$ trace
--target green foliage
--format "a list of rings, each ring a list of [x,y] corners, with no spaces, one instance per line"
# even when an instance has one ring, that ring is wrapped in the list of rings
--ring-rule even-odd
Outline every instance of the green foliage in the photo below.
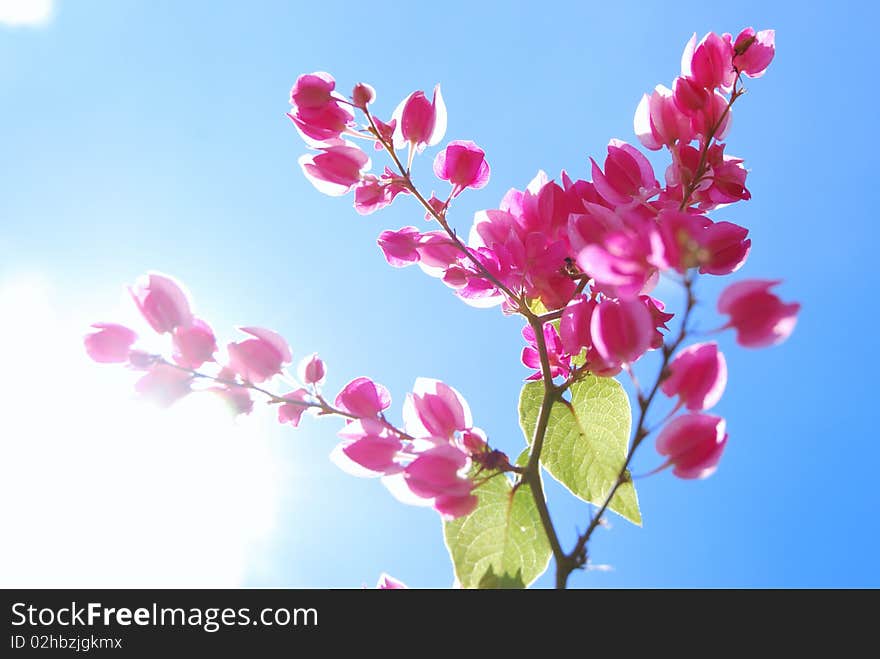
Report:
[[[630,433],[631,413],[628,399],[620,383],[612,378],[601,378],[590,375],[570,386],[571,401],[559,400],[553,404],[542,449],[541,462],[549,473],[578,497],[596,505],[601,505],[610,491],[625,460]],[[532,442],[543,398],[543,384],[539,382],[525,383],[522,390],[519,409],[521,426],[528,442]],[[608,508],[631,522],[640,525],[641,519],[636,492],[632,482],[628,481],[619,488]]]
[[[444,523],[444,536],[457,579],[463,588],[525,588],[546,570],[551,554],[551,550],[529,487],[525,483],[515,490],[505,474],[495,474],[475,490],[480,502],[475,510],[469,515]]]

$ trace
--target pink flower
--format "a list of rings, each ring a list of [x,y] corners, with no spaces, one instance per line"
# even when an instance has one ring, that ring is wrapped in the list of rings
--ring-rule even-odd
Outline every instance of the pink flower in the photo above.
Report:
[[[591,319],[591,334],[594,346],[599,355],[610,362],[629,363],[636,361],[651,345],[655,328],[650,314],[643,301],[637,298],[628,300],[616,300],[606,299],[599,303],[593,312]]]
[[[568,305],[563,311],[560,321],[559,333],[564,351],[572,356],[577,355],[585,348],[589,348],[592,344],[592,339],[590,333],[590,323],[593,311],[596,306],[596,302],[583,296],[579,296]]]
[[[323,383],[326,373],[325,363],[318,357],[317,353],[313,353],[312,355],[304,358],[300,363],[298,369],[298,373],[301,383],[308,385],[319,385]]]
[[[733,66],[733,49],[729,40],[710,32],[697,44],[695,33],[687,45],[682,58],[682,75],[690,78],[695,82],[710,91],[717,88],[728,89],[732,86],[736,76]]]
[[[290,349],[286,341],[278,334],[270,330],[254,327],[241,327],[241,331],[254,337],[237,343],[230,343],[227,348],[229,355],[229,367],[246,382],[261,383],[280,373],[284,365],[291,362],[292,357]]]
[[[132,330],[119,324],[107,323],[95,323],[90,326],[97,330],[84,337],[85,349],[90,358],[99,363],[123,363],[128,361],[132,346],[137,339],[136,333]]]
[[[665,209],[657,215],[664,246],[664,260],[667,266],[683,273],[690,268],[699,267],[700,273],[719,275],[729,274],[739,269],[744,263],[750,251],[751,242],[747,237],[749,230],[728,222],[713,222],[705,216]]]
[[[305,139],[312,145],[329,142],[337,139],[353,122],[354,116],[344,105],[340,104],[341,97],[335,91],[335,81],[331,75],[322,71],[304,75],[299,77],[291,90],[290,101],[293,109],[288,115]]]
[[[395,131],[397,130],[398,120],[396,119],[391,119],[387,124],[374,115],[373,119],[380,139],[375,142],[374,149],[377,150],[384,150],[385,148],[381,142],[391,145],[393,142]]]
[[[442,140],[447,126],[447,114],[439,83],[434,89],[432,100],[428,101],[423,91],[415,91],[400,103],[393,114],[393,119],[397,119],[397,128],[394,134],[394,146],[401,149],[407,142],[420,151],[426,146],[434,146]]]
[[[662,382],[661,389],[668,397],[679,396],[679,401],[676,407],[683,405],[690,411],[699,411],[711,408],[720,400],[727,382],[727,366],[723,353],[719,351],[716,342],[693,344],[679,352],[668,366],[669,376]]]
[[[321,192],[330,196],[341,196],[347,193],[363,179],[362,171],[370,168],[370,159],[361,149],[349,142],[338,145],[323,147],[318,154],[306,154],[300,157],[298,161],[307,179]]]
[[[382,573],[376,586],[376,589],[408,589],[409,587],[402,582],[385,573]]]
[[[672,99],[676,108],[687,117],[692,117],[696,116],[705,109],[711,99],[710,95],[704,87],[700,85],[690,78],[681,76],[676,78],[673,84]],[[688,123],[690,127],[690,121]]]
[[[409,194],[410,192],[403,180],[393,175],[390,169],[386,167],[385,172],[380,178],[372,175],[366,174],[355,189],[355,197],[354,206],[357,212],[362,215],[368,215],[391,204],[396,196],[401,193]]]
[[[224,386],[212,388],[208,390],[219,396],[227,406],[230,412],[234,415],[249,414],[253,411],[254,403],[248,389],[242,386],[232,385],[224,385]]]
[[[377,242],[387,261],[392,267],[403,267],[417,263],[420,259],[419,247],[422,239],[422,234],[416,227],[408,226],[395,231],[388,230],[381,233]]]
[[[706,227],[712,222],[706,216],[674,210],[666,208],[662,210],[657,217],[657,221],[663,241],[665,265],[676,270],[681,273],[685,273],[689,268],[696,267],[700,262],[701,239]]]
[[[598,193],[609,203],[615,205],[627,204],[635,200],[644,201],[659,193],[659,186],[650,163],[644,155],[635,148],[620,140],[612,139],[607,148],[608,154],[605,161],[604,173],[591,157],[593,183]]]
[[[194,378],[191,374],[164,363],[157,363],[152,366],[148,372],[135,383],[135,389],[137,393],[150,400],[162,407],[168,407],[191,392],[191,384]]]
[[[352,94],[352,101],[355,106],[362,109],[366,108],[366,106],[374,101],[376,96],[375,90],[371,85],[364,83],[358,83],[354,88]]]
[[[347,384],[338,395],[335,401],[336,407],[343,411],[361,418],[375,418],[391,405],[391,396],[386,388],[366,377],[358,377]]]
[[[172,332],[177,327],[189,325],[193,318],[189,303],[186,295],[178,283],[169,277],[156,273],[151,273],[138,279],[134,286],[129,289],[132,297],[139,310],[150,325],[158,333]]]
[[[417,248],[420,264],[424,269],[432,274],[436,274],[437,270],[443,271],[450,266],[457,263],[462,256],[460,249],[448,236],[444,231],[433,231],[422,234]]]
[[[453,185],[453,196],[457,196],[467,187],[478,189],[483,187],[488,183],[490,172],[489,164],[485,159],[485,153],[474,142],[465,140],[457,140],[449,143],[445,149],[437,154],[433,166],[434,173],[440,179],[448,181]]]
[[[717,275],[725,275],[737,271],[745,262],[750,251],[751,240],[746,238],[748,234],[748,229],[729,222],[717,222],[708,226],[702,239],[702,255],[699,272]]]
[[[659,330],[668,330],[667,323],[674,318],[674,314],[665,312],[665,306],[663,302],[650,296],[645,295],[640,297],[648,310],[651,317],[654,328],[653,337],[651,344],[651,349],[658,349],[663,346],[664,340],[664,334]]]
[[[704,414],[690,413],[675,418],[666,425],[657,437],[656,448],[661,455],[669,456],[664,466],[674,465],[673,474],[682,479],[697,479],[709,477],[716,469],[728,438],[724,418]]]
[[[779,344],[787,339],[793,331],[797,321],[800,303],[783,303],[779,297],[769,291],[782,280],[745,280],[730,285],[719,296],[717,306],[719,313],[730,315],[730,319],[723,327],[736,329],[736,342],[744,347],[756,348]]]
[[[653,150],[658,150],[664,146],[671,146],[678,142],[687,143],[693,138],[690,119],[683,112],[673,98],[673,92],[662,85],[658,85],[651,95],[644,94],[637,108],[634,119],[634,130],[640,142],[647,148]]]
[[[442,495],[435,498],[433,504],[434,508],[439,512],[444,519],[450,520],[470,514],[477,507],[479,500],[477,496],[472,494],[458,496],[446,495]]]
[[[731,127],[733,114],[728,105],[728,99],[719,91],[715,91],[706,105],[699,113],[692,118],[692,127],[695,134],[707,138],[714,128],[713,138],[717,140],[723,140],[727,135]]]
[[[551,377],[566,377],[570,374],[571,366],[571,356],[565,352],[561,339],[553,324],[549,323],[543,325],[543,334],[550,364],[550,371]],[[521,357],[523,364],[529,368],[536,369],[535,373],[529,376],[526,380],[540,380],[543,376],[536,335],[534,328],[530,325],[526,325],[522,331],[522,335],[529,345],[523,349]]]
[[[753,78],[761,77],[773,59],[775,52],[775,30],[764,30],[757,32],[749,26],[743,30],[737,37],[734,43],[734,53],[733,66],[739,71]]]
[[[334,449],[330,459],[349,474],[370,477],[392,474],[402,471],[403,467],[398,462],[399,454],[403,448],[403,443],[395,434],[391,432],[386,424],[375,419],[365,418],[348,423],[337,435],[344,440]]]
[[[282,403],[278,408],[278,421],[282,424],[289,424],[294,427],[298,427],[302,416],[311,406],[307,404],[312,398],[307,390],[300,388],[284,395],[283,398],[292,402],[286,403]]]
[[[428,203],[435,213],[442,216],[446,211],[447,207],[447,202],[436,197],[436,195],[432,192],[431,196],[428,200]],[[435,219],[434,214],[426,211],[425,218],[428,221]]]
[[[634,228],[622,226],[619,229],[608,231],[598,241],[586,245],[577,253],[576,262],[583,272],[587,273],[596,280],[597,287],[602,291],[616,297],[631,298],[651,288],[657,272],[656,264],[662,262],[663,247],[661,239],[653,223],[645,223],[642,227]],[[578,223],[578,216],[573,216],[572,221]]]
[[[569,213],[566,195],[559,186],[548,181],[544,172],[539,173],[525,191],[512,190],[505,196],[500,208],[478,212],[475,216],[468,243],[481,263],[498,279],[514,290],[524,289],[527,299],[540,299],[547,309],[560,309],[569,301],[576,285],[563,269],[571,250],[565,231]],[[477,306],[491,306],[504,300],[495,287],[478,276],[469,278],[467,286],[457,290],[458,295],[468,303]],[[461,262],[464,267],[471,268],[466,262]]]
[[[404,426],[408,434],[421,438],[442,438],[451,440],[455,438],[456,433],[466,431],[472,427],[471,413],[465,400],[457,390],[440,381],[427,378],[417,378],[412,393],[407,396],[403,410]]]
[[[474,486],[471,480],[462,475],[469,465],[468,457],[458,448],[450,444],[442,444],[423,452],[404,469],[404,479],[410,490],[418,497],[432,499],[445,496],[460,497],[469,495]]]
[[[192,323],[185,327],[178,327],[173,331],[174,360],[178,365],[192,369],[197,369],[206,362],[213,361],[213,356],[217,349],[216,339],[212,330],[202,319],[193,319]]]

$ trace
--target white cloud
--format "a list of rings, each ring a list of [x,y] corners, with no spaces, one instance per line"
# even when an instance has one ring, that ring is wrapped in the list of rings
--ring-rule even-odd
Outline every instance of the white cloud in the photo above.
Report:
[[[38,26],[46,23],[51,19],[53,12],[53,0],[0,0],[0,23],[12,26]]]

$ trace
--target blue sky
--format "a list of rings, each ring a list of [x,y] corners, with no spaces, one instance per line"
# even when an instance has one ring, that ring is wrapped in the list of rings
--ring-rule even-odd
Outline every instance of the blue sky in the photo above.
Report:
[[[642,93],[673,78],[691,32],[736,31],[747,25],[777,29],[777,59],[737,105],[727,151],[745,158],[753,200],[714,215],[750,227],[754,249],[739,277],[785,278],[781,294],[804,304],[798,328],[787,344],[766,351],[744,351],[722,337],[730,368],[729,388],[716,410],[728,418],[730,441],[718,473],[704,482],[683,482],[666,473],[638,482],[645,527],[638,530],[617,519],[593,541],[593,560],[614,569],[575,574],[575,586],[879,586],[878,531],[873,475],[880,455],[872,412],[877,358],[873,347],[876,229],[870,198],[875,160],[869,130],[878,100],[868,53],[879,12],[835,3],[443,3],[326,3],[308,13],[287,2],[108,2],[59,0],[43,26],[0,27],[0,288],[7,360],[0,431],[5,523],[22,530],[1,555],[0,583],[130,584],[235,583],[265,586],[361,586],[387,571],[415,587],[446,587],[453,579],[435,513],[398,504],[376,481],[352,479],[327,461],[338,424],[331,420],[306,422],[300,431],[276,428],[267,412],[231,431],[207,420],[213,410],[189,409],[163,420],[129,402],[125,374],[87,364],[77,343],[87,323],[123,313],[121,287],[152,268],[185,281],[201,314],[229,341],[235,325],[263,325],[284,333],[298,357],[316,350],[328,361],[330,389],[367,374],[391,388],[396,412],[417,376],[441,378],[461,390],[494,443],[516,454],[523,443],[515,412],[521,379],[519,323],[496,312],[470,309],[422,272],[387,268],[374,240],[383,229],[421,223],[422,214],[409,198],[374,216],[359,217],[346,201],[322,196],[302,177],[295,160],[305,149],[285,114],[289,88],[299,73],[330,70],[344,92],[360,80],[376,86],[378,112],[388,115],[407,93],[442,83],[449,112],[447,139],[473,139],[486,151],[493,173],[488,187],[462,196],[451,219],[461,232],[468,228],[474,211],[495,206],[509,186],[524,187],[538,169],[588,177],[588,156],[601,156],[610,137],[632,140],[632,115]],[[587,520],[585,507],[550,486],[551,509],[567,547]],[[648,471],[659,460],[648,445],[634,471]],[[725,282],[701,281],[699,290],[711,298]],[[428,187],[431,153],[415,165]],[[699,317],[707,329],[718,321],[709,303]]]

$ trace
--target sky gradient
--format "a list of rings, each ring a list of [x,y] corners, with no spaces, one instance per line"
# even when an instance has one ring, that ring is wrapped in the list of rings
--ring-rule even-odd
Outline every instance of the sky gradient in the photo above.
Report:
[[[877,354],[868,340],[875,323],[877,221],[870,198],[875,160],[865,132],[878,103],[868,53],[879,11],[866,5],[749,2],[611,3],[326,3],[307,13],[286,2],[57,1],[50,19],[37,26],[0,26],[0,334],[7,364],[0,392],[0,522],[12,538],[0,552],[0,584],[141,585],[371,586],[384,570],[415,587],[449,587],[453,578],[436,513],[398,504],[377,481],[353,479],[328,462],[338,422],[308,419],[300,430],[278,428],[267,410],[232,427],[202,402],[162,415],[130,401],[128,373],[90,364],[81,351],[81,335],[92,321],[130,318],[122,288],[148,269],[166,272],[186,283],[199,313],[213,324],[222,343],[236,339],[234,325],[268,326],[288,337],[297,359],[316,350],[327,361],[329,393],[357,375],[369,375],[392,390],[394,419],[416,376],[440,378],[460,390],[493,443],[515,455],[524,444],[515,411],[522,380],[520,324],[496,311],[470,309],[417,269],[388,268],[374,242],[381,230],[422,223],[422,211],[407,197],[374,216],[360,217],[345,200],[323,197],[303,178],[296,161],[306,149],[285,114],[289,88],[300,72],[330,71],[344,93],[361,80],[377,88],[377,112],[387,116],[407,93],[441,83],[450,115],[446,139],[473,139],[485,150],[493,172],[487,188],[462,195],[449,219],[465,233],[476,210],[495,207],[509,187],[524,187],[539,169],[589,178],[589,156],[601,158],[610,137],[634,142],[631,119],[641,94],[677,75],[682,47],[693,32],[776,28],[778,53],[770,69],[736,105],[727,151],[745,158],[753,199],[712,215],[750,227],[753,249],[745,267],[730,278],[698,283],[709,300],[730,280],[783,277],[780,295],[803,304],[798,327],[786,345],[748,352],[722,336],[731,379],[716,412],[728,418],[729,444],[717,474],[705,481],[684,482],[665,473],[637,482],[645,528],[616,519],[592,541],[592,561],[613,568],[574,574],[570,585],[582,587],[879,586],[877,500],[871,476],[880,458],[873,415]],[[587,523],[587,508],[555,485],[547,488],[552,512],[565,547]],[[659,461],[649,441],[635,462],[635,473],[647,472]],[[416,163],[416,178],[430,189],[432,150]],[[701,328],[716,327],[719,319],[708,302],[698,309]]]

